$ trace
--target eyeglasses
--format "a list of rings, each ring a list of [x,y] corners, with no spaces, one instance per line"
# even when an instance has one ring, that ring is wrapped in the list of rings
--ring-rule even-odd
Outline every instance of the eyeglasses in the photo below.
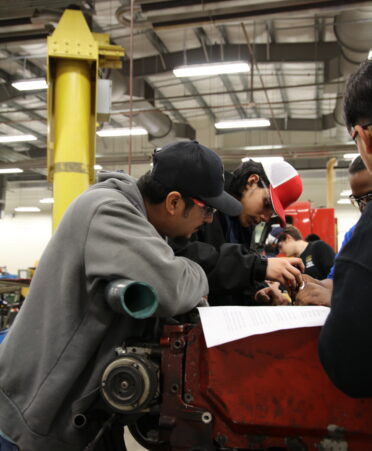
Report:
[[[260,181],[263,186],[263,188],[267,189],[269,193],[269,195],[264,198],[264,208],[268,210],[272,210],[274,214],[275,211],[273,207],[272,201],[271,200],[270,191],[266,184],[265,183],[261,177]]]
[[[358,132],[353,128],[351,130],[351,136],[355,143],[356,143],[356,138],[358,134]],[[362,129],[366,130],[369,126],[372,126],[372,122],[363,125],[357,124],[355,125],[359,125]]]
[[[203,215],[205,218],[212,217],[217,210],[217,209],[214,208],[205,204],[205,203],[197,199],[191,197],[190,199],[194,202],[193,203],[201,208],[203,212]]]
[[[359,196],[350,195],[349,198],[354,206],[358,208],[362,211],[365,207],[367,203],[369,203],[372,199],[372,191],[363,195]]]

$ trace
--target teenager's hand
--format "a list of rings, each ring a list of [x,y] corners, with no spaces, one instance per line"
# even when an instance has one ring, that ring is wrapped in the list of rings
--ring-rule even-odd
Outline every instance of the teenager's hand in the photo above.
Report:
[[[288,258],[268,258],[268,261],[266,273],[266,279],[276,281],[285,286],[291,291],[298,289],[302,284],[302,273],[304,270],[304,266],[302,260],[299,258],[294,257]]]
[[[304,288],[298,291],[296,295],[295,302],[298,305],[316,305],[331,306],[332,288],[327,288],[317,283],[306,282]]]
[[[256,292],[255,296],[255,300],[258,304],[273,305],[288,305],[289,301],[290,301],[289,297],[284,294],[280,291],[278,282],[270,282],[269,286],[262,289]]]

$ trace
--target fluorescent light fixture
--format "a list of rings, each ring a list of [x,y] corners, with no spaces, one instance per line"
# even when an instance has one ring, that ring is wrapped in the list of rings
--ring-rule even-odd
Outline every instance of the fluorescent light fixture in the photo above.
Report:
[[[22,173],[23,171],[22,169],[18,168],[3,168],[5,169],[0,169],[0,174],[7,174],[18,173]]]
[[[271,125],[269,120],[268,119],[260,118],[254,118],[250,119],[234,120],[228,121],[224,121],[218,122],[214,124],[217,129],[230,129],[247,128],[266,127]]]
[[[341,190],[340,196],[349,196],[353,193],[352,192],[351,190],[343,190],[342,192]]]
[[[23,91],[36,90],[40,90],[47,89],[47,84],[45,79],[41,78],[39,79],[31,79],[21,80],[12,83],[12,86],[18,90]]]
[[[350,199],[344,198],[340,199],[337,202],[337,204],[351,204],[351,203]]]
[[[251,156],[253,157],[245,157],[240,160],[243,162],[247,162],[245,161],[253,160],[257,162],[279,162],[284,160],[284,158],[280,156],[266,157],[257,157]]]
[[[17,212],[39,212],[41,211],[40,208],[36,207],[16,207],[14,210]]]
[[[352,160],[356,158],[359,154],[360,153],[347,153],[343,155],[344,159],[350,159]]]
[[[256,151],[265,150],[274,150],[281,149],[285,146],[281,145],[259,145],[255,146],[245,146],[244,145],[243,150],[252,151],[258,150]]]
[[[101,137],[110,137],[125,136],[129,136],[146,135],[147,131],[143,128],[138,127],[136,128],[119,128],[105,129],[98,131],[97,130],[97,135]]]
[[[98,164],[95,164],[94,167],[95,170],[101,170],[102,168],[102,166]]]
[[[176,77],[183,77],[204,76],[208,75],[229,74],[235,73],[250,72],[250,66],[247,62],[241,61],[236,61],[234,62],[227,62],[211,63],[195,65],[189,65],[177,67],[172,71]]]
[[[20,142],[29,141],[33,141],[38,139],[34,136],[29,134],[30,135],[1,135],[0,138],[0,143]]]
[[[54,198],[42,198],[44,199],[40,199],[39,202],[45,204],[50,204],[54,203]]]

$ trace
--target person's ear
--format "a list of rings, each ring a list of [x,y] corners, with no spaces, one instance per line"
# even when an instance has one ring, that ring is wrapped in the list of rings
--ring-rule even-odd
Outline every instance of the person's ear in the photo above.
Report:
[[[248,177],[246,185],[250,188],[251,188],[255,185],[257,185],[260,178],[258,174],[252,174]]]
[[[372,133],[367,129],[363,129],[360,125],[356,125],[354,129],[358,132],[359,140],[359,146],[360,144],[362,150],[367,154],[372,155]]]
[[[182,209],[182,197],[180,193],[176,191],[169,192],[165,200],[165,206],[166,210],[170,215],[174,216],[181,207]]]

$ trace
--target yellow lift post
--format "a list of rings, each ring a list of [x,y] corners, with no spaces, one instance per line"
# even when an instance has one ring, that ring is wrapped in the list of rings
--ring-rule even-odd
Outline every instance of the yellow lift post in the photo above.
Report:
[[[48,62],[47,66],[48,94],[48,146],[47,150],[48,164],[48,180],[53,183],[54,204],[53,209],[53,231],[57,228],[60,220],[70,203],[94,181],[95,150],[97,113],[96,106],[98,71],[98,67],[121,68],[120,58],[124,55],[124,49],[118,45],[109,45],[109,35],[92,33],[89,28],[81,11],[75,10],[65,10],[56,29],[48,39]]]

